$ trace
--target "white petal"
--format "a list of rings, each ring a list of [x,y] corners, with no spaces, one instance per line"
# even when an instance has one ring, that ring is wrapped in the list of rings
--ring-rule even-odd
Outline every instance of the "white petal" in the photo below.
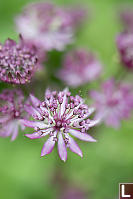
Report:
[[[64,114],[66,102],[67,98],[66,93],[69,91],[68,88],[67,88],[62,91],[64,92],[63,103],[61,105],[61,116]]]
[[[98,124],[99,122],[100,124],[100,119],[96,119],[98,120],[91,120],[89,124],[88,123],[88,127],[92,127]]]

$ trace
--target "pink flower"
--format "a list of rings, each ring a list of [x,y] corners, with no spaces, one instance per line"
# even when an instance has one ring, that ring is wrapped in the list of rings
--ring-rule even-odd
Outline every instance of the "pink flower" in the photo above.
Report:
[[[30,95],[30,99],[33,105],[28,105],[26,109],[27,111],[34,119],[33,121],[26,120],[22,120],[24,125],[35,129],[35,132],[32,134],[26,134],[27,138],[34,139],[41,138],[48,135],[49,137],[45,143],[41,152],[41,156],[51,153],[54,147],[56,142],[58,142],[58,152],[61,160],[66,161],[67,159],[67,148],[68,148],[75,153],[82,157],[82,151],[72,137],[73,136],[81,140],[89,142],[95,142],[96,140],[90,136],[87,132],[91,127],[95,126],[98,122],[98,120],[91,120],[88,118],[94,110],[93,108],[89,108],[84,102],[83,99],[78,96],[73,97],[69,91],[66,88],[63,92],[59,92],[47,90],[45,94],[45,100],[42,102],[32,95]]]
[[[94,80],[99,77],[99,76],[101,73],[102,67],[100,62],[96,58],[94,54],[83,49],[78,49],[67,53],[63,61],[63,68],[58,72],[57,76],[68,85],[72,87],[77,87],[81,85]]]
[[[124,28],[128,31],[129,31],[133,32],[133,9],[131,7],[127,7],[127,8],[122,9],[120,13],[120,19],[121,21],[124,26]]]
[[[114,81],[115,80],[111,79],[102,84],[102,92],[95,91],[91,91],[91,96],[95,102],[95,106],[97,110],[96,117],[96,119],[102,119],[105,123],[106,125],[111,126],[117,128],[120,126],[120,122],[122,119],[126,119],[129,118],[131,110],[132,110],[133,106],[133,95],[132,90],[130,85],[122,83],[117,85]]]
[[[3,45],[1,43],[0,46],[0,79],[5,82],[16,84],[24,84],[30,81],[35,72],[38,67],[38,58],[36,55],[36,49],[33,47],[29,47],[23,40],[21,36],[20,38],[20,42],[17,44],[14,40],[8,39],[7,39]]]
[[[80,9],[76,10],[74,9],[72,10],[59,7],[51,3],[41,2],[42,3],[37,3],[31,4],[26,7],[21,15],[16,18],[16,20],[17,30],[23,35],[24,39],[25,39],[32,42],[35,46],[40,47],[45,50],[50,50],[55,49],[60,51],[64,50],[65,46],[68,44],[72,43],[75,30],[75,29],[79,23],[83,20],[85,14],[84,10]]]
[[[60,199],[87,199],[88,197],[87,196],[88,194],[84,191],[80,188],[82,187],[75,187],[72,185],[68,188],[63,189],[62,193],[59,198]]]
[[[120,33],[122,34],[118,35],[117,40],[117,48],[118,48],[121,60],[121,61],[124,65],[126,67],[130,69],[133,69],[133,33]]]
[[[26,118],[24,114],[24,97],[21,91],[19,90],[13,89],[15,90],[4,90],[0,95],[0,136],[5,137],[11,136],[12,137],[11,139],[12,141],[15,140],[18,134],[18,131],[20,127],[23,131],[25,127],[21,122],[21,118],[22,119]]]

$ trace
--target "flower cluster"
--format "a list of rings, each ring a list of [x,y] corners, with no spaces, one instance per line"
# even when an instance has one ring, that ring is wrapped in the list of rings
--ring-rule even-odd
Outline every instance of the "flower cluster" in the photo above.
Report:
[[[33,117],[33,121],[26,120],[22,120],[24,125],[35,129],[35,132],[32,134],[26,134],[27,138],[34,139],[41,138],[48,135],[49,137],[45,143],[41,152],[41,156],[51,153],[54,147],[56,142],[58,142],[58,152],[61,160],[66,161],[67,157],[67,148],[68,148],[75,153],[82,157],[82,152],[72,137],[73,136],[81,140],[91,142],[95,142],[96,140],[90,136],[87,132],[90,128],[96,125],[100,120],[93,120],[89,119],[89,115],[90,116],[94,110],[93,108],[89,108],[85,103],[84,105],[84,100],[79,96],[71,96],[71,94],[66,88],[63,92],[59,92],[47,90],[45,94],[45,100],[42,102],[32,95],[30,95],[30,98],[32,105],[28,104],[26,109],[29,114]]]
[[[64,49],[66,45],[71,43],[73,41],[73,37],[75,30],[75,29],[79,23],[83,20],[85,13],[83,9],[67,9],[59,7],[51,3],[41,2],[42,3],[37,3],[31,4],[25,8],[22,14],[16,18],[16,20],[17,30],[23,35],[24,39],[29,41],[35,45],[36,46],[48,51],[54,49],[59,50],[59,51]]]
[[[91,91],[90,96],[94,99],[95,103],[94,107],[95,106],[97,110],[96,116],[96,119],[99,119],[104,121],[106,125],[111,126],[117,128],[120,126],[120,121],[123,119],[129,118],[131,110],[133,109],[133,94],[131,85],[122,83],[118,85],[115,83],[113,79],[111,79],[103,83],[102,88],[102,92],[95,91]]]
[[[90,94],[94,102],[93,108],[88,106],[79,95],[72,96],[68,89],[58,92],[47,89],[43,101],[41,101],[31,94],[26,102],[24,96],[20,88],[11,90],[4,90],[0,95],[0,136],[4,137],[11,136],[14,141],[20,128],[24,130],[25,126],[33,128],[35,132],[30,134],[25,135],[32,140],[49,136],[43,147],[40,156],[44,156],[52,152],[56,143],[58,147],[58,152],[61,160],[67,161],[67,148],[82,157],[83,155],[81,150],[73,137],[75,137],[83,141],[92,142],[97,142],[92,136],[88,134],[88,130],[98,124],[99,122],[104,121],[106,125],[119,128],[121,120],[129,118],[131,110],[133,109],[133,97],[132,86],[120,81],[118,82],[113,79],[110,79],[103,83],[101,92],[92,90]],[[74,35],[78,27],[84,19],[86,12],[80,8],[63,8],[51,3],[39,2],[27,6],[22,13],[16,19],[17,30],[21,33],[19,44],[13,40],[7,39],[4,44],[0,44],[0,80],[12,84],[24,84],[30,81],[36,71],[41,68],[43,71],[43,62],[45,59],[46,52],[55,49],[59,51],[64,50],[66,46],[74,41]],[[62,62],[63,67],[56,73],[57,77],[70,87],[74,88],[90,82],[97,79],[100,75],[102,71],[102,66],[95,54],[84,49],[77,48],[66,53]],[[117,46],[120,56],[121,62],[128,68],[133,69],[133,11],[121,14],[121,20],[123,17],[123,24],[125,24],[125,31],[117,36]],[[40,77],[38,82],[34,84],[38,90],[43,88],[43,82]],[[91,115],[96,108],[96,114],[93,120]]]
[[[5,82],[16,84],[24,84],[30,81],[33,75],[36,70],[38,64],[37,62],[38,60],[36,55],[36,51],[34,47],[30,47],[29,49],[29,46],[25,44],[22,38],[20,38],[20,42],[17,44],[14,40],[8,39],[7,39],[3,45],[1,43],[0,46],[0,79]]]
[[[63,63],[63,69],[62,67],[58,74],[58,77],[62,80],[68,85],[72,87],[76,87],[91,81],[96,79],[97,78],[98,78],[101,73],[102,67],[100,62],[95,57],[91,52],[87,52],[86,50],[82,49],[77,49],[67,53],[64,58]]]
[[[14,89],[15,90],[4,90],[0,95],[0,136],[4,137],[11,136],[12,136],[11,140],[15,140],[18,134],[19,128],[20,127],[23,131],[25,127],[24,126],[21,122],[21,118],[22,119],[26,118],[24,112],[24,97],[21,91],[22,90],[18,90]]]

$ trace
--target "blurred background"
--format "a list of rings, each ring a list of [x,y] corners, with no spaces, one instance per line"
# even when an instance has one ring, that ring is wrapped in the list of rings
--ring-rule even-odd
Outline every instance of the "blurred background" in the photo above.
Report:
[[[58,198],[65,199],[64,195],[73,192],[73,196],[67,198],[72,199],[77,198],[82,199],[86,198],[91,199],[113,199],[118,198],[118,183],[123,182],[133,182],[133,156],[132,152],[133,146],[133,116],[130,120],[122,122],[122,127],[118,130],[102,125],[93,129],[93,133],[98,142],[94,144],[78,142],[82,149],[84,155],[83,159],[68,151],[68,159],[66,163],[60,162],[56,149],[48,156],[40,158],[40,153],[44,140],[37,140],[31,141],[20,133],[18,138],[12,143],[9,138],[4,139],[0,137],[0,199],[47,199]],[[100,59],[104,65],[104,72],[101,79],[102,81],[107,78],[118,74],[119,66],[116,56],[117,52],[115,42],[115,38],[117,34],[121,29],[121,25],[118,19],[118,11],[120,6],[125,3],[129,3],[132,7],[133,5],[132,1],[126,0],[82,0],[82,2],[75,0],[54,0],[52,1],[60,5],[66,5],[81,4],[91,11],[91,19],[86,20],[85,24],[77,35],[74,45],[91,49],[97,52]],[[34,1],[24,0],[0,0],[0,42],[4,42],[8,37],[17,40],[19,35],[15,32],[14,17],[20,13],[24,5]],[[49,56],[53,56],[55,61],[49,61],[45,64],[46,70],[56,70],[56,65],[58,68],[60,53],[52,52]],[[96,87],[98,87],[98,83],[94,82],[79,89],[71,90],[73,94],[80,91],[82,96],[86,96],[89,89]],[[60,82],[51,76],[49,82],[44,81],[44,89],[50,81],[59,86]],[[7,86],[0,82],[0,90]],[[36,94],[43,96],[44,92],[41,87],[40,92],[43,93]],[[132,80],[132,74],[129,74],[128,78]],[[24,133],[30,133],[29,129]],[[64,85],[60,85],[61,89]]]

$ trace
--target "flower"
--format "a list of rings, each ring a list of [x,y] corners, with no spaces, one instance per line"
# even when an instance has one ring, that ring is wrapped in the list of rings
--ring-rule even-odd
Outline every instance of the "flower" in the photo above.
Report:
[[[71,9],[67,9],[59,7],[51,3],[43,2],[39,3],[36,3],[30,4],[24,9],[23,13],[16,18],[16,22],[17,30],[23,35],[24,39],[25,39],[32,42],[35,46],[40,47],[45,50],[49,51],[53,49],[59,50],[60,51],[64,50],[65,46],[68,44],[72,43],[75,30],[75,27],[83,20],[85,13],[83,9],[77,9],[79,10]]]
[[[3,45],[1,43],[0,46],[0,79],[5,82],[16,84],[24,84],[30,81],[33,75],[37,68],[38,62],[37,64],[37,60],[36,51],[34,47],[29,47],[23,40],[21,36],[20,38],[20,42],[17,44],[14,40],[8,39],[7,39]]]
[[[91,142],[95,142],[96,140],[86,133],[89,128],[94,126],[100,121],[96,120],[91,120],[88,118],[94,110],[93,108],[89,108],[84,102],[84,101],[80,96],[76,95],[74,98],[71,94],[66,88],[63,92],[59,92],[47,90],[45,94],[45,100],[42,102],[32,95],[30,95],[30,98],[32,105],[27,105],[27,112],[35,119],[32,121],[26,120],[22,120],[24,125],[28,127],[34,128],[35,132],[32,134],[26,134],[27,138],[34,139],[41,138],[48,135],[49,137],[45,143],[41,152],[41,156],[45,156],[47,154],[51,153],[54,147],[56,142],[58,142],[58,152],[61,160],[66,161],[67,157],[67,147],[72,151],[82,157],[82,152],[72,137],[73,136],[81,140]]]
[[[62,80],[68,85],[72,87],[76,87],[91,81],[95,80],[101,73],[102,67],[100,63],[96,58],[94,54],[83,49],[78,49],[68,52],[65,56],[63,62],[63,68],[61,68],[57,75],[61,80]]]
[[[21,119],[24,118],[25,118],[24,111],[24,97],[21,91],[22,90],[13,89],[15,90],[11,90],[5,89],[0,95],[0,136],[4,137],[11,136],[12,136],[11,141],[15,140],[18,134],[19,126],[23,131],[25,127],[21,122]]]
[[[59,199],[87,199],[88,198],[87,195],[88,195],[85,191],[80,188],[82,187],[78,187],[71,185],[70,187],[66,188],[63,189],[61,194],[60,195]]]
[[[118,35],[117,40],[117,48],[118,48],[121,60],[121,61],[124,65],[126,67],[129,69],[133,69],[133,33],[120,33],[122,34]]]
[[[120,122],[122,119],[126,119],[129,118],[131,110],[132,110],[133,106],[133,96],[132,89],[131,85],[124,83],[120,83],[117,85],[114,80],[115,79],[110,79],[103,83],[101,92],[95,91],[91,91],[90,94],[93,100],[94,100],[95,106],[97,110],[96,117],[94,118],[99,119],[104,121],[106,125],[111,126],[116,128],[120,127]]]
[[[127,8],[122,9],[120,13],[120,20],[124,26],[124,28],[128,31],[129,31],[133,32],[133,9],[131,7],[127,7]]]

